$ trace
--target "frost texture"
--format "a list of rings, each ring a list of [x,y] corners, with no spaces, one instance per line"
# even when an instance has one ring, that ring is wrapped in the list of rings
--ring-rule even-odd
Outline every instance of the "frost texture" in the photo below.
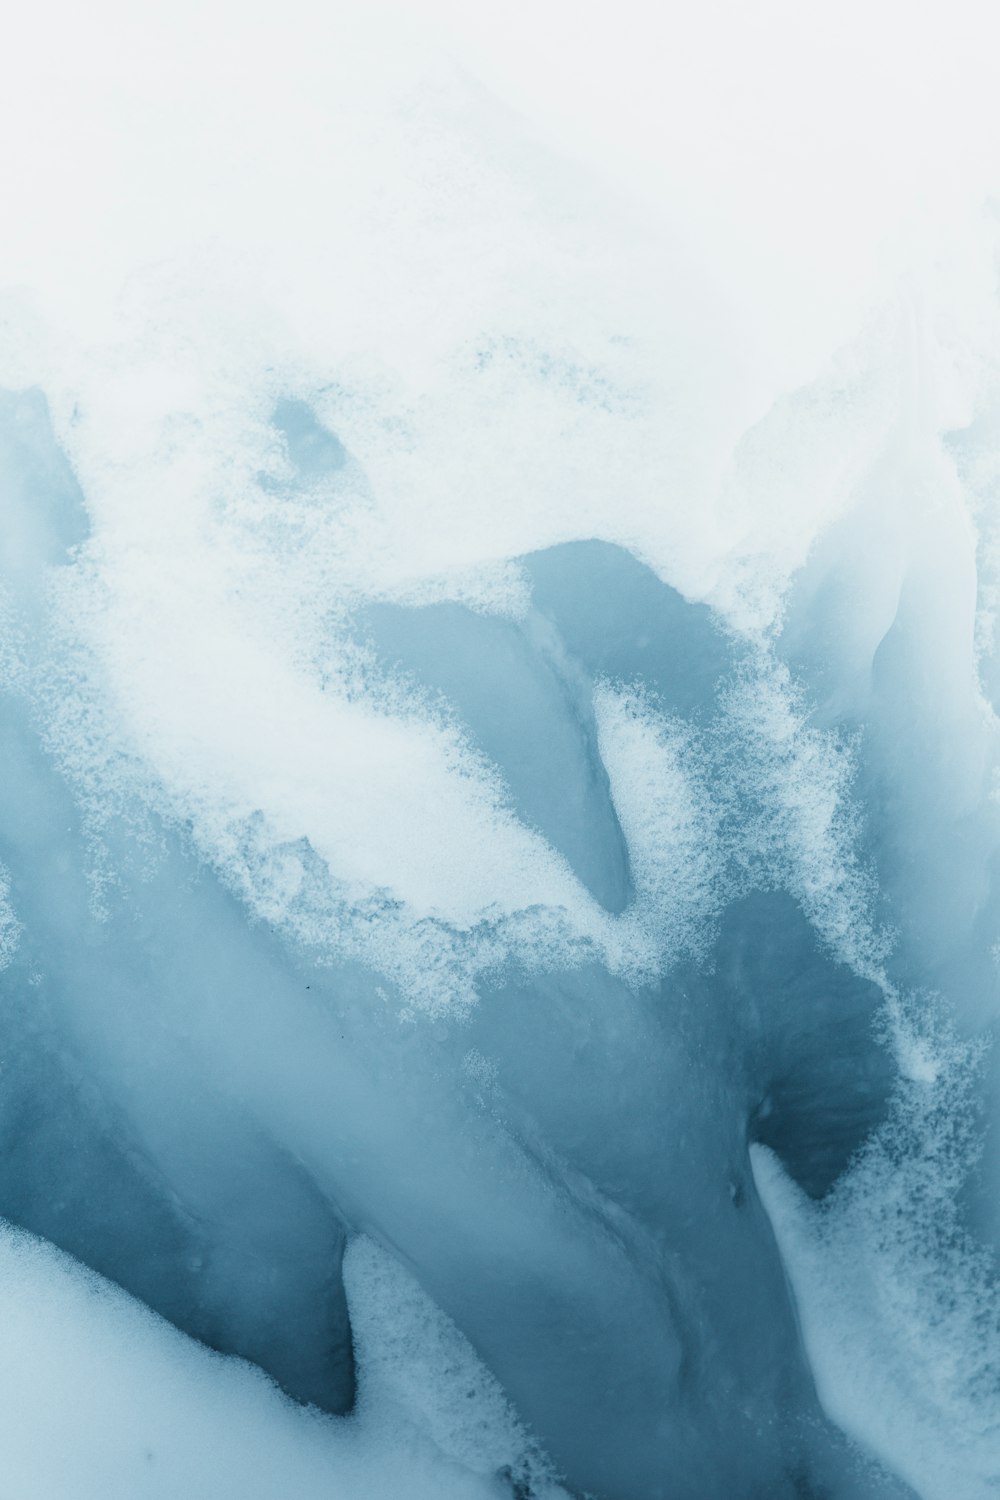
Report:
[[[177,6],[140,24],[105,0],[109,49],[69,9],[55,28],[29,16],[0,90],[6,233],[0,251],[0,1109],[1,1491],[22,1497],[446,1500],[988,1499],[1000,1484],[1000,1078],[995,1041],[1000,993],[999,341],[989,73],[954,20],[839,10],[819,50],[840,69],[832,92],[798,10],[673,16],[668,46],[631,0],[615,32],[550,0],[510,9],[503,38],[443,0],[421,17],[294,4],[276,17]],[[963,81],[949,108],[925,105],[953,74]],[[825,170],[807,172],[795,143],[812,141]],[[947,116],[952,160],[927,131]]]

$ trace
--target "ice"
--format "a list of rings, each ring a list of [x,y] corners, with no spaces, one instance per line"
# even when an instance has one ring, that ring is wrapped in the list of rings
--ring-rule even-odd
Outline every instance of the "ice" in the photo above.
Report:
[[[342,877],[311,843],[277,844],[269,857],[295,866],[290,905],[261,907],[253,925],[225,882],[253,900],[233,851],[242,826],[210,849],[214,873],[185,832],[139,798],[143,785],[71,735],[99,683],[91,676],[73,712],[52,698],[61,640],[29,634],[6,700],[4,829],[13,904],[25,931],[9,970],[31,1007],[9,1012],[23,1096],[9,1095],[5,1212],[128,1288],[203,1343],[253,1359],[291,1394],[341,1412],[353,1401],[352,1338],[338,1272],[346,1237],[364,1230],[396,1250],[473,1344],[571,1483],[599,1494],[646,1497],[697,1481],[705,1494],[727,1494],[751,1472],[779,1493],[808,1471],[850,1493],[893,1493],[889,1480],[865,1475],[817,1409],[774,1241],[749,1177],[744,1136],[759,1098],[762,1129],[813,1191],[823,1192],[878,1115],[888,1083],[870,1057],[872,998],[838,977],[808,938],[790,959],[778,945],[758,978],[737,954],[770,926],[805,920],[746,907],[736,929],[722,914],[755,874],[773,882],[783,871],[760,845],[758,803],[774,796],[774,739],[786,756],[797,730],[772,702],[754,743],[721,687],[752,670],[708,618],[615,548],[593,546],[523,561],[544,579],[539,612],[481,627],[481,639],[500,643],[492,680],[518,701],[541,681],[554,727],[546,736],[483,709],[490,648],[479,651],[480,676],[454,669],[462,607],[419,606],[398,639],[423,649],[453,695],[447,713],[401,689],[388,698],[373,656],[388,610],[367,616],[366,678],[384,720],[479,736],[481,761],[460,762],[449,774],[500,788],[567,746],[579,789],[568,811],[541,795],[551,839],[582,825],[632,873],[619,916],[579,899],[574,910],[502,910],[489,943],[463,920],[471,894],[440,904],[441,928],[477,983],[477,1004],[430,1028],[384,965],[382,984],[332,932],[320,945],[307,903],[334,902]],[[827,765],[805,759],[796,796],[765,808],[808,840],[814,799],[829,799]],[[628,669],[638,577],[652,637],[676,643],[651,681]],[[613,658],[582,630],[573,573],[599,567]],[[844,1035],[842,1059],[804,1041],[832,1012]],[[739,733],[747,786],[713,787]],[[548,921],[566,927],[561,949],[538,948]],[[375,907],[363,917],[391,945],[397,932]],[[523,828],[497,795],[497,830]],[[871,1084],[842,1081],[853,1062],[871,1070]],[[793,842],[789,879],[804,858]],[[517,860],[509,840],[493,857]],[[414,962],[404,943],[394,967]]]
[[[543,1500],[562,1497],[497,1388],[465,1342],[428,1303],[405,1272],[363,1240],[352,1251],[351,1303],[361,1356],[373,1351],[356,1415],[338,1420],[288,1402],[251,1366],[221,1359],[185,1340],[144,1308],[34,1239],[5,1227],[0,1238],[0,1290],[6,1333],[0,1371],[5,1418],[4,1481],[18,1495],[164,1500],[177,1495],[265,1500],[292,1493],[306,1500],[353,1500],[358,1495],[387,1500],[403,1495],[430,1500],[499,1500],[512,1494],[512,1480],[531,1480]],[[429,1371],[419,1352],[435,1341],[449,1356]],[[381,1363],[386,1340],[397,1356],[390,1372]]]
[[[1000,1142],[997,647],[999,361],[991,40],[976,4],[912,15],[885,0],[812,17],[780,0],[753,11],[511,4],[500,23],[470,7],[173,5],[142,17],[102,0],[84,16],[58,5],[17,16],[0,67],[0,1189],[4,1388],[0,1488],[27,1500],[113,1494],[648,1500],[989,1496],[996,1487]]]
[[[560,638],[538,613],[520,621],[478,614],[453,603],[414,609],[388,605],[371,607],[363,621],[364,632],[382,660],[443,697],[489,760],[501,766],[512,805],[523,822],[538,829],[549,844],[561,852],[580,881],[606,909],[618,913],[626,906],[630,893],[625,847],[596,747],[596,724],[585,677],[574,684],[572,668],[567,672]]]

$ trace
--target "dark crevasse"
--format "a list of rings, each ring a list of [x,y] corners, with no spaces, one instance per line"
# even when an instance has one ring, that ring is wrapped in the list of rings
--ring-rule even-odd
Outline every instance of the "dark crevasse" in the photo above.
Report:
[[[640,686],[653,717],[683,729],[720,809],[714,827],[727,862],[703,915],[701,943],[656,974],[620,976],[592,949],[553,964],[507,952],[484,977],[470,1017],[431,1026],[404,1013],[391,978],[346,958],[332,965],[252,915],[198,853],[188,832],[150,813],[107,818],[93,835],[45,734],[46,572],[84,538],[80,500],[35,396],[7,399],[0,506],[17,544],[4,551],[10,640],[18,656],[3,701],[0,848],[20,937],[2,976],[5,1083],[1,1105],[0,1211],[110,1277],[201,1341],[258,1362],[292,1395],[338,1412],[351,1407],[351,1340],[339,1270],[346,1235],[365,1230],[397,1255],[470,1340],[575,1491],[611,1500],[907,1495],[907,1488],[860,1456],[820,1410],[782,1260],[750,1168],[749,1143],[769,1145],[808,1195],[821,1201],[888,1113],[898,1070],[879,1024],[880,989],[838,955],[778,855],[762,857],[766,766],[752,786],[736,776],[728,695],[755,667],[712,621],[620,548],[580,541],[524,559],[534,605],[521,621],[476,615],[459,606],[368,606],[354,626],[383,664],[437,695],[501,774],[518,814],[546,837],[609,914],[627,913],[635,897],[634,862],[594,717],[594,688]],[[307,430],[299,466],[340,462],[337,448]],[[89,872],[95,837],[112,876],[97,908]],[[750,740],[735,747],[744,769],[763,753]]]
[[[874,910],[893,936],[885,976],[904,1001],[908,1028],[917,1038],[940,1031],[978,1057],[975,1104],[978,1146],[961,1166],[962,1225],[994,1256],[1000,1241],[1000,1051],[996,1048],[1000,976],[995,939],[1000,923],[1000,816],[995,793],[998,758],[995,713],[987,707],[997,652],[975,648],[978,612],[976,542],[963,513],[941,504],[922,520],[921,532],[893,534],[877,579],[869,540],[850,514],[823,538],[792,587],[779,649],[808,693],[816,723],[855,737],[855,796],[864,810],[865,850],[876,880]],[[951,436],[949,446],[961,473],[965,456],[983,443],[982,422]],[[881,474],[869,480],[874,526],[898,498]]]

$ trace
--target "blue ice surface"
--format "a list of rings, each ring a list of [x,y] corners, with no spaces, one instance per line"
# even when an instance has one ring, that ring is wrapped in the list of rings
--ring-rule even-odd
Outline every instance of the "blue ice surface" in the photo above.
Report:
[[[284,482],[265,474],[258,475],[262,489],[276,493],[301,491],[343,469],[347,461],[347,452],[337,436],[321,422],[308,402],[292,397],[282,397],[275,405],[271,418],[272,426],[283,447],[290,473]]]
[[[296,1399],[346,1411],[354,1398],[350,1331],[339,1268],[347,1237],[364,1230],[398,1255],[469,1338],[577,1493],[613,1500],[906,1496],[906,1486],[862,1459],[821,1412],[772,1228],[757,1196],[747,1150],[753,1140],[769,1144],[807,1195],[821,1201],[889,1111],[897,1067],[878,1027],[879,989],[834,953],[792,892],[773,879],[736,887],[700,955],[653,982],[630,985],[592,958],[543,973],[512,961],[490,978],[469,1021],[442,1029],[398,1022],[391,984],[355,963],[319,967],[310,952],[253,920],[180,830],[145,817],[146,842],[121,818],[102,831],[116,879],[95,914],[87,876],[90,854],[75,794],[49,752],[29,673],[1,697],[0,855],[22,939],[1,978],[4,1087],[0,1095],[0,1213],[59,1245],[210,1346],[254,1360]],[[662,711],[710,737],[725,684],[741,667],[740,653],[704,607],[690,604],[621,548],[584,540],[525,558],[533,605],[523,620],[489,617],[452,605],[367,607],[353,623],[381,663],[437,697],[502,774],[518,814],[545,836],[609,913],[627,910],[635,889],[592,714],[594,682],[640,683]],[[28,392],[0,402],[0,553],[14,628],[29,663],[46,650],[43,601],[47,569],[70,566],[87,529],[81,495],[53,440],[42,398]],[[342,447],[301,401],[281,403],[274,420],[304,483],[345,462]],[[893,913],[905,906],[890,809],[875,799],[870,846]],[[817,696],[822,686],[809,631],[794,624],[787,655]],[[861,781],[868,797],[884,775],[876,741]],[[487,1064],[488,1085],[466,1066],[471,1052]]]

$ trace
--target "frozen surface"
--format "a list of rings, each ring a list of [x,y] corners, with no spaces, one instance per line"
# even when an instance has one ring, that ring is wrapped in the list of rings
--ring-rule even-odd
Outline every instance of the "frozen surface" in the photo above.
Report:
[[[119,1293],[27,1236],[5,1229],[0,1257],[0,1291],[6,1330],[0,1375],[5,1415],[4,1485],[12,1495],[71,1495],[82,1500],[171,1500],[180,1493],[204,1500],[268,1500],[288,1494],[316,1500],[394,1500],[399,1494],[425,1500],[502,1500],[516,1482],[530,1483],[545,1500],[557,1500],[566,1493],[554,1485],[495,1384],[466,1344],[426,1300],[410,1279],[363,1238],[352,1249],[348,1273],[361,1372],[361,1392],[355,1415],[337,1420],[287,1402],[252,1367],[219,1359],[190,1342]],[[427,1350],[437,1355],[432,1372],[425,1365]]]
[[[987,11],[848,6],[806,25],[800,6],[600,9],[516,3],[496,26],[481,7],[169,7],[138,16],[107,0],[84,17],[59,6],[20,17],[0,69],[0,1075],[0,1493],[22,1500],[161,1497],[595,1500],[988,1500],[1000,1492],[1000,758],[1000,384],[992,56]]]

